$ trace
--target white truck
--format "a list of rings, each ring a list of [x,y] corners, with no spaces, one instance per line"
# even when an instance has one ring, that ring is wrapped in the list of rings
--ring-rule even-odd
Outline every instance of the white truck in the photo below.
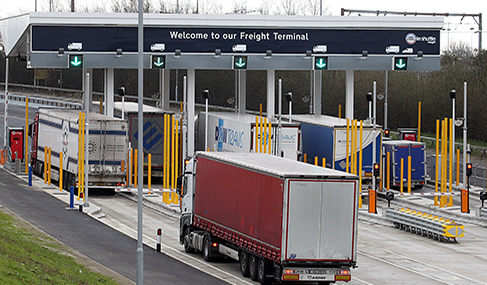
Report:
[[[44,178],[45,152],[51,147],[51,179],[59,182],[60,172],[60,153],[63,153],[63,188],[67,189],[78,182],[78,161],[85,158],[79,156],[79,110],[39,108],[34,121],[29,127],[29,135],[32,139],[32,154],[31,163],[34,174]],[[125,183],[127,152],[127,123],[123,120],[95,113],[89,113],[89,144],[88,148],[89,156],[89,165],[84,168],[89,171],[88,186],[94,188],[105,188],[112,189]]]
[[[276,135],[279,131],[278,121],[272,119],[270,135],[267,129],[263,127],[259,128],[256,119],[256,115],[225,112],[208,112],[208,123],[207,148],[212,151],[225,152],[266,152],[259,150],[259,143],[264,148],[271,147],[271,154],[277,155],[278,149],[278,140]],[[300,136],[300,124],[282,121],[280,135],[281,139],[280,144],[281,156],[295,160],[299,159],[301,153],[300,147],[301,143]],[[200,112],[197,118],[196,130],[196,150],[205,151],[205,132],[206,112]],[[259,136],[262,132],[262,138]],[[270,136],[270,142],[267,140]]]
[[[220,256],[226,256],[239,261],[241,274],[263,284],[269,284],[273,281],[316,282],[320,284],[330,284],[339,281],[351,281],[350,269],[356,266],[357,254],[358,190],[358,176],[289,159],[262,153],[198,152],[186,165],[184,175],[178,181],[181,198],[180,241],[187,253],[202,252],[205,260],[210,261]]]

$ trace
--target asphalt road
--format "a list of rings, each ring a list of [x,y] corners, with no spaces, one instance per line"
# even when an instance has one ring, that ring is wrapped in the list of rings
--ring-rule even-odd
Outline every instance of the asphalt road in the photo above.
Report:
[[[77,211],[65,210],[66,204],[40,190],[26,185],[23,181],[0,168],[0,204],[36,226],[48,234],[99,263],[134,281],[136,280],[136,241],[88,216]],[[194,268],[173,259],[148,247],[144,246],[144,284],[226,284],[225,282],[210,276]]]

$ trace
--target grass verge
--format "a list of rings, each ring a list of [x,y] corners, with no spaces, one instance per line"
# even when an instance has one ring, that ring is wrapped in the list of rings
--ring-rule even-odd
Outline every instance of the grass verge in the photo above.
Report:
[[[26,223],[22,223],[9,214],[5,209],[0,209],[0,284],[117,284],[114,280],[109,277],[91,271],[84,266],[76,262],[72,252],[64,245],[45,235]]]

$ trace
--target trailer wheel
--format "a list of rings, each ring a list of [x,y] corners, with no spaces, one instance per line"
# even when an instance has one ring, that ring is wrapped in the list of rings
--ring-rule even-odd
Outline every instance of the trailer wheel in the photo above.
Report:
[[[268,277],[270,269],[269,271],[270,264],[269,266],[269,263],[271,263],[264,258],[259,258],[258,263],[257,271],[258,279],[261,285],[266,285],[271,284],[273,279],[272,277]]]
[[[213,260],[213,258],[211,255],[211,243],[209,235],[205,235],[203,243],[203,256],[205,261],[209,262]]]
[[[193,247],[191,247],[190,242],[190,229],[191,228],[187,227],[184,232],[183,242],[184,244],[184,249],[186,253],[194,253],[195,251]]]
[[[256,281],[258,281],[258,272],[257,274],[258,266],[258,260],[259,258],[252,254],[250,254],[249,261],[249,272],[251,280]]]
[[[246,252],[242,250],[239,257],[240,267],[241,273],[243,277],[248,277],[250,276],[249,265],[249,253]]]

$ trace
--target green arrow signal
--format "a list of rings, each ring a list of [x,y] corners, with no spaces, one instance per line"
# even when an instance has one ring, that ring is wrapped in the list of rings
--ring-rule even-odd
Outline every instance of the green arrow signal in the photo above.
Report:
[[[396,70],[407,70],[407,57],[395,57],[394,60],[394,64],[393,69]]]
[[[246,64],[246,63],[241,56],[238,60],[239,61],[235,63],[236,66],[240,68],[244,67]]]
[[[404,63],[402,58],[401,57],[396,64],[396,67],[400,69],[404,68],[406,65],[405,61]]]
[[[161,57],[157,57],[157,61],[153,63],[155,66],[160,67],[164,65],[164,61],[161,61]]]
[[[328,57],[324,57],[316,56],[318,57],[314,57],[314,68],[312,69],[319,70],[323,70],[328,69]]]
[[[81,61],[78,56],[74,56],[74,59],[70,61],[71,66],[76,67],[80,67],[82,63],[82,59]]]

